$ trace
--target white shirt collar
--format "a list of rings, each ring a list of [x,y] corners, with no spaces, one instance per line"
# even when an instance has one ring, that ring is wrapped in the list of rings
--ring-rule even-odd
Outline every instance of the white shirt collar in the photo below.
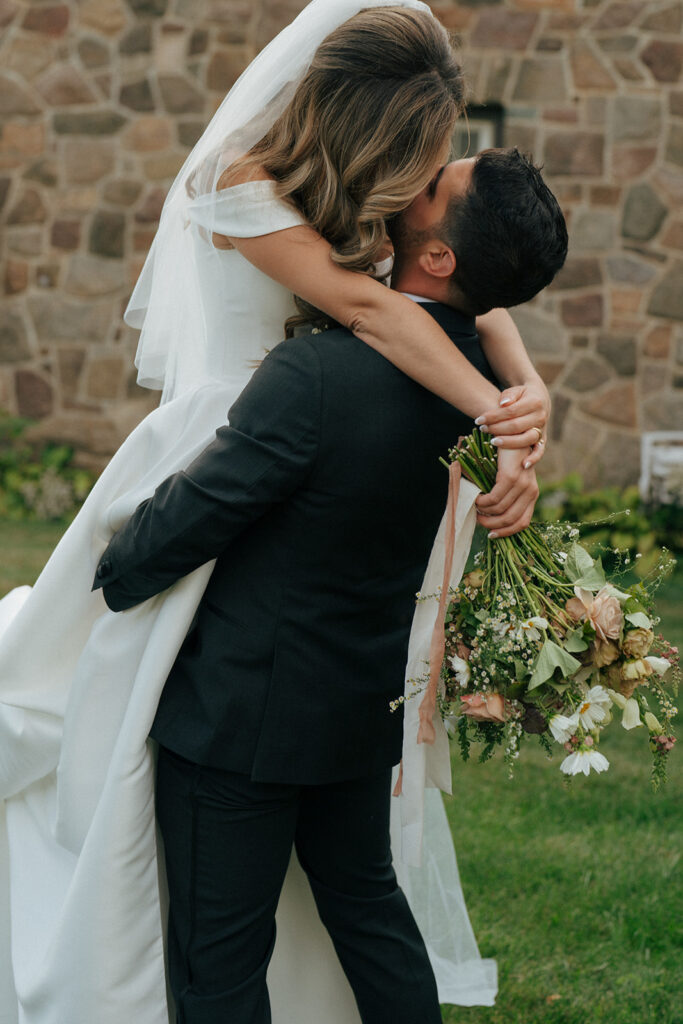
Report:
[[[421,303],[436,303],[436,300],[413,294],[412,293],[402,292],[403,295],[416,302]]]

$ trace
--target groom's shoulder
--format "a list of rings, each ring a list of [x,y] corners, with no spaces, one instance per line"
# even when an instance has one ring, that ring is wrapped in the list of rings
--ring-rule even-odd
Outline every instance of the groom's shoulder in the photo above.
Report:
[[[367,347],[348,329],[337,323],[336,325],[323,329],[318,328],[300,329],[295,336],[281,342],[278,348],[286,346],[294,352],[296,346],[301,345],[307,347],[309,351],[315,351],[323,355],[329,348],[352,348],[357,345]]]
[[[350,367],[364,365],[375,362],[379,365],[386,364],[386,360],[370,346],[358,338],[348,329],[338,324],[326,329],[316,329],[301,332],[277,346],[277,349],[283,349],[294,358],[303,361],[314,359],[319,363],[322,373],[327,369],[337,368],[341,360]]]
[[[382,364],[386,361],[372,349],[341,325],[325,330],[315,330],[297,333],[294,337],[283,340],[270,351],[262,366],[264,368],[270,364],[271,371],[279,372],[325,375],[331,372],[339,372],[340,364],[351,371],[354,366],[361,366],[378,359]]]

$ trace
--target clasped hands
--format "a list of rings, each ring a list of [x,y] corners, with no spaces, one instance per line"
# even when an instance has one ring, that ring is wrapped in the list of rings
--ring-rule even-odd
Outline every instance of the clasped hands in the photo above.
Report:
[[[546,388],[540,382],[508,388],[501,394],[500,405],[481,415],[476,422],[480,429],[490,434],[498,449],[498,471],[496,485],[490,493],[480,495],[477,501],[477,521],[488,531],[491,539],[511,536],[530,525],[539,491],[534,467],[543,456],[545,444],[545,430],[550,411],[550,401]]]

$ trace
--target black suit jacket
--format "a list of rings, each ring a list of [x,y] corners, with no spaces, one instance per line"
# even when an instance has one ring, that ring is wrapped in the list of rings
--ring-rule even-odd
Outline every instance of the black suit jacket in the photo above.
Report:
[[[218,559],[195,620],[166,683],[151,734],[158,742],[194,762],[245,773],[260,781],[319,783],[357,777],[399,762],[403,719],[388,706],[402,691],[413,606],[447,497],[447,472],[438,459],[473,425],[467,417],[411,380],[347,330],[337,329],[280,343],[269,355],[229,413],[229,425],[218,429],[215,441],[185,470],[166,480],[113,538],[101,560],[96,581],[112,610],[123,610],[149,598],[207,560]],[[471,362],[493,379],[478,342],[473,320],[437,303],[427,308]]]

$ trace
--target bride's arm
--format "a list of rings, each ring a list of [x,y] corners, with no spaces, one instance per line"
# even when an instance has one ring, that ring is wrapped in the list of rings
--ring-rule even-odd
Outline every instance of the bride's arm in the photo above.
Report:
[[[517,327],[506,309],[495,309],[477,319],[477,329],[482,347],[498,381],[506,387],[499,403],[480,417],[479,422],[488,432],[499,437],[516,435],[506,447],[522,448],[531,445],[533,449],[525,461],[525,467],[533,465],[539,461],[544,451],[543,445],[537,444],[538,436],[535,429],[520,437],[518,421],[521,416],[534,416],[534,423],[544,434],[551,408],[551,400],[547,387],[531,362]]]
[[[433,319],[415,302],[387,288],[370,277],[340,268],[330,258],[331,246],[311,228],[302,226],[252,238],[230,238],[230,242],[258,269],[350,329],[355,335],[375,349],[414,380],[474,418],[498,404],[500,391],[472,366]]]

